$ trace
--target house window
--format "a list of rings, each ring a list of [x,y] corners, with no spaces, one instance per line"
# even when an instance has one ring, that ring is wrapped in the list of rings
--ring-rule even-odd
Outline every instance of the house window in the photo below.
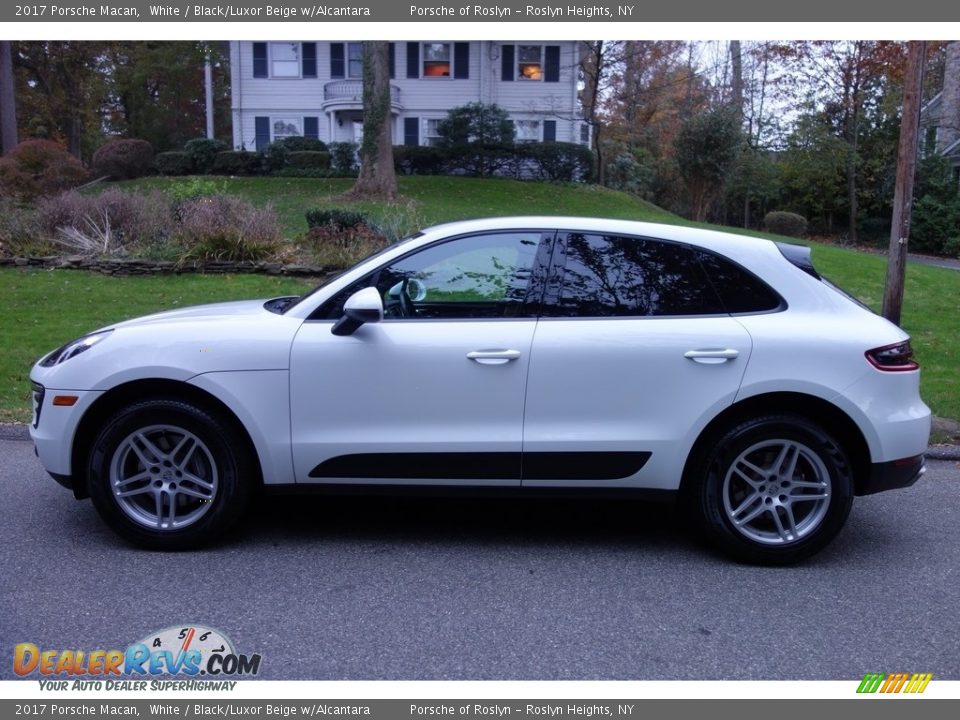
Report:
[[[539,120],[514,120],[516,142],[538,142],[541,138],[540,132],[541,124]]]
[[[589,127],[586,123],[580,124],[580,143],[584,145],[589,145],[590,141],[590,131]]]
[[[275,118],[272,120],[273,140],[275,141],[286,137],[297,136],[301,136],[300,123],[300,119],[292,118]]]
[[[539,45],[517,45],[517,52],[518,70],[517,77],[522,80],[542,80],[544,75],[543,60],[543,48]]]
[[[424,137],[424,144],[428,146],[435,146],[439,144],[441,139],[439,128],[442,119],[427,119]]]
[[[363,72],[363,52],[362,43],[356,42],[347,44],[347,77],[352,78],[362,78]]]
[[[282,43],[271,43],[272,77],[300,77],[301,62],[300,43],[293,43],[286,42]]]
[[[450,43],[423,43],[423,48],[422,77],[450,77],[452,63]]]

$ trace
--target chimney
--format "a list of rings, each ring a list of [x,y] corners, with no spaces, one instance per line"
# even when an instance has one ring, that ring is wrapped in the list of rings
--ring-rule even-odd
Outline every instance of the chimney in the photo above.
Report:
[[[946,47],[946,53],[938,136],[937,141],[937,151],[941,153],[960,138],[960,41],[952,41]]]

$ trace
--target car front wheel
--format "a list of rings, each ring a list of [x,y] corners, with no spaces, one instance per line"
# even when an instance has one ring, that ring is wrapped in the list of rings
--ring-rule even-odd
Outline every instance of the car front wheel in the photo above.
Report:
[[[198,406],[185,401],[157,399],[142,401],[122,409],[107,422],[93,446],[88,472],[90,496],[97,510],[110,527],[127,540],[144,547],[160,550],[179,550],[197,547],[216,539],[239,518],[248,503],[253,485],[245,444],[229,423]]]
[[[700,526],[710,541],[729,554],[742,561],[766,564],[788,564],[807,558],[825,546],[842,528],[852,505],[853,485],[850,464],[840,444],[818,425],[802,417],[767,416],[740,423],[720,437],[699,470],[696,510]]]

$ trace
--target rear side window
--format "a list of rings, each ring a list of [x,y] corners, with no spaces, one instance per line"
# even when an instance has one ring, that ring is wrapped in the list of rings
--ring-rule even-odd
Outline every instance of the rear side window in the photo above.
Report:
[[[726,312],[692,249],[684,245],[640,238],[593,234],[570,233],[566,235],[558,263],[563,266],[562,279],[558,290],[551,292],[546,304],[545,315],[571,317],[674,316],[722,314]]]
[[[726,311],[732,314],[739,313],[756,313],[776,311],[784,307],[784,303],[778,294],[757,277],[727,259],[705,251],[697,250],[696,254]]]

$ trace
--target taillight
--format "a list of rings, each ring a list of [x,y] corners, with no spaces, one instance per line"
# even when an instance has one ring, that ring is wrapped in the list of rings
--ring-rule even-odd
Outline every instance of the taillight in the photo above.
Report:
[[[865,354],[866,359],[877,369],[883,371],[910,371],[918,369],[919,365],[912,359],[913,353],[909,340],[902,342],[869,350]]]

